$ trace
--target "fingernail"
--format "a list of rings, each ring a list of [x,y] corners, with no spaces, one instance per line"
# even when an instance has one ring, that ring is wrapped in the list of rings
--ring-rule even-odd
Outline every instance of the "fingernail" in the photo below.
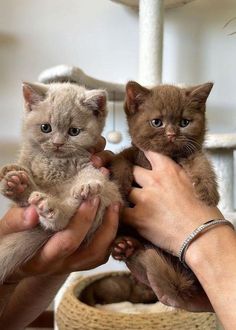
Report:
[[[91,160],[94,164],[99,165],[101,164],[101,158],[97,156],[93,155],[92,155],[90,159],[91,159]]]
[[[107,168],[103,167],[101,167],[100,170],[101,173],[106,176],[109,176],[110,172]]]
[[[113,210],[118,213],[120,208],[120,203],[117,203],[113,204]]]

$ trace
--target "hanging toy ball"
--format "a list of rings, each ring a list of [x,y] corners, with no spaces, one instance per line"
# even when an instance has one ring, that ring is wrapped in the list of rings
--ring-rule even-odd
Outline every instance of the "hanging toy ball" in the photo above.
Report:
[[[107,133],[107,138],[108,142],[115,144],[116,144],[120,143],[122,139],[122,135],[121,132],[117,131],[111,131]]]

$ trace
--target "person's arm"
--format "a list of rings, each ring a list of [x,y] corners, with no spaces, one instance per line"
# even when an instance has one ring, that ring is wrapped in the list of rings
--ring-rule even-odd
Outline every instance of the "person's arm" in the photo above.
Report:
[[[64,281],[69,273],[73,271],[91,269],[104,263],[108,260],[109,254],[109,248],[116,235],[118,224],[119,205],[116,204],[109,207],[105,214],[103,223],[88,246],[80,246],[85,236],[92,224],[96,214],[98,204],[90,201],[85,201],[81,205],[76,214],[72,219],[68,227],[64,230],[55,234],[34,258],[21,268],[19,272],[20,277],[28,276],[20,281],[10,299],[0,319],[1,326],[8,330],[13,329],[22,329],[35,319],[49,304]],[[13,276],[17,278],[18,273]]]
[[[210,207],[198,200],[194,193],[194,188],[183,169],[170,159],[168,157],[150,152],[145,153],[152,166],[152,170],[148,170],[138,167],[135,168],[134,173],[135,179],[141,188],[134,188],[130,195],[130,200],[136,206],[133,208],[127,208],[124,213],[126,223],[136,228],[139,233],[154,244],[177,256],[181,246],[185,239],[198,227],[207,221],[213,219],[222,219],[224,218],[220,211],[215,207]],[[196,275],[201,283],[208,296],[215,311],[226,329],[236,329],[236,234],[229,226],[223,225],[212,227],[205,231],[191,243],[186,253],[186,262]],[[190,305],[195,303],[190,301]]]
[[[1,328],[8,330],[19,330],[23,329],[34,320],[47,308],[57,292],[67,277],[67,275],[50,275],[42,275],[40,276],[36,276],[24,279],[19,283],[11,297],[9,302],[4,311],[0,319]]]
[[[230,329],[236,329],[236,234],[229,226],[216,226],[218,227],[213,227],[193,241],[186,252],[186,261],[199,280],[207,294],[217,315],[220,319],[225,330]]]

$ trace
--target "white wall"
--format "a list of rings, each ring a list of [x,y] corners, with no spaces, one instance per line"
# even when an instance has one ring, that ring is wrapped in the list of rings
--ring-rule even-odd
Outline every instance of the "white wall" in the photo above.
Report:
[[[236,1],[232,0],[196,0],[181,8],[170,10],[166,14],[164,56],[164,81],[189,83],[193,84],[208,81],[212,81],[216,84],[209,99],[208,108],[208,115],[210,132],[236,132],[236,34],[232,36],[228,36],[229,33],[236,31],[236,19],[227,28],[223,29],[224,24],[231,18],[235,17],[236,9]]]
[[[3,141],[18,141],[20,136],[20,127],[22,106],[21,91],[21,80],[35,81],[39,73],[46,68],[60,64],[77,65],[90,75],[101,79],[125,83],[129,79],[138,79],[138,13],[108,0],[19,0],[0,0],[0,134],[0,148],[1,162],[4,164],[6,155],[1,145]],[[215,86],[209,99],[208,108],[209,127],[211,132],[236,132],[236,35],[228,36],[227,34],[236,30],[236,19],[227,28],[223,29],[223,25],[231,18],[235,16],[236,10],[236,0],[196,0],[183,7],[166,11],[165,19],[163,81],[173,83],[187,83],[195,84],[211,80],[215,82]],[[125,122],[122,110],[122,105],[117,105],[117,125],[122,131],[125,138],[122,144],[116,146],[108,145],[108,147],[117,150],[128,143]],[[105,133],[111,129],[111,118],[109,118]]]

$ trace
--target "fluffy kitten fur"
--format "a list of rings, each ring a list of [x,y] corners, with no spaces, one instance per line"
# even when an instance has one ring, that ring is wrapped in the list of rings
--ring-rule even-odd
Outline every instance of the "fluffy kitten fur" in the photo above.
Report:
[[[149,89],[131,81],[127,84],[126,91],[125,110],[132,142],[132,146],[116,156],[111,165],[113,177],[118,183],[124,199],[126,199],[134,181],[132,170],[135,164],[150,169],[150,165],[142,150],[158,152],[170,157],[183,167],[193,183],[197,197],[209,205],[217,205],[219,200],[216,181],[214,172],[203,150],[203,145],[205,130],[205,103],[213,85],[209,83],[188,88],[181,88],[170,85],[162,85]],[[191,271],[186,269],[177,258],[163,251],[140,239],[136,240],[133,237],[121,237],[117,241],[113,250],[113,256],[117,259],[123,259],[132,272],[140,279],[153,287],[159,287],[170,298],[182,302],[197,294],[202,290],[199,283]]]
[[[83,199],[99,195],[100,203],[96,218],[85,240],[88,241],[101,223],[105,208],[113,202],[121,201],[120,194],[116,185],[108,180],[100,171],[94,168],[90,162],[90,154],[87,150],[95,145],[100,136],[103,129],[107,112],[106,107],[106,92],[102,90],[87,90],[82,87],[67,83],[62,84],[58,83],[48,85],[23,83],[23,92],[25,103],[25,108],[23,124],[23,140],[18,164],[8,165],[2,168],[0,174],[0,192],[20,206],[34,205],[39,215],[40,225],[34,229],[9,235],[0,240],[0,282],[10,275],[17,267],[33,256],[38,249],[46,242],[53,232],[63,229],[68,223]]]

